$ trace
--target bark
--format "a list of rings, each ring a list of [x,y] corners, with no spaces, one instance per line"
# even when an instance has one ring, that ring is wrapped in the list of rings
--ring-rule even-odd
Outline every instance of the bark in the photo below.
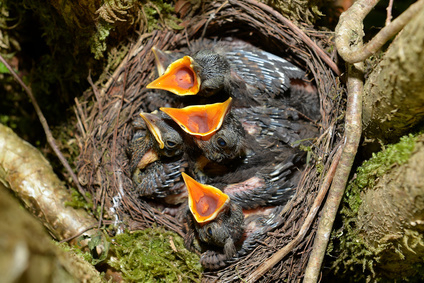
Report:
[[[394,142],[401,136],[411,131],[411,128],[415,126],[423,120],[424,114],[424,73],[421,68],[424,64],[424,9],[422,9],[406,26],[390,46],[380,63],[375,67],[365,85],[363,105],[363,117],[364,133],[367,138],[380,139],[386,142]]]

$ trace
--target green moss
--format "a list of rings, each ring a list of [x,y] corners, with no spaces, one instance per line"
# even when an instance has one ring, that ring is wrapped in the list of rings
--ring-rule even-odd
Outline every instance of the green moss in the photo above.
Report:
[[[72,201],[65,202],[65,205],[76,209],[83,208],[91,212],[93,207],[93,206],[92,202],[88,203],[87,203],[83,197],[76,189],[72,188],[71,189],[71,193]],[[90,200],[91,198],[91,194],[87,192],[86,191],[86,195]]]
[[[174,9],[173,4],[160,0],[155,0],[148,3],[150,4],[143,7],[146,14],[147,22],[147,27],[148,33],[156,29],[161,29],[160,25],[165,26],[170,29],[180,30],[184,28],[178,25],[182,21],[174,15]]]
[[[90,253],[91,252],[84,252],[77,248],[69,245],[67,242],[60,243],[55,241],[52,242],[54,243],[64,251],[67,252],[75,254],[75,255],[80,257],[85,261],[89,263],[92,263],[93,257]]]
[[[109,265],[122,272],[123,278],[128,282],[199,282],[202,270],[198,256],[185,249],[183,243],[183,239],[173,232],[167,231],[162,228],[150,228],[142,231],[138,231],[130,234],[128,233],[118,235],[112,240],[112,244],[110,250],[111,256],[107,262]]]
[[[342,209],[341,213],[347,215],[356,214],[358,208],[361,203],[360,200],[360,192],[367,188],[373,188],[374,185],[377,179],[395,166],[407,162],[414,149],[417,138],[416,135],[410,135],[402,137],[399,143],[386,146],[379,152],[372,154],[372,158],[364,162],[357,170],[355,179],[349,183],[345,193],[344,202],[349,206]],[[348,208],[351,212],[346,211]]]

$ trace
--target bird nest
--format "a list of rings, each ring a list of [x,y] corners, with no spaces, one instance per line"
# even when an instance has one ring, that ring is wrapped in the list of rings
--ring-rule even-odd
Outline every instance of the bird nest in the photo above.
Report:
[[[265,274],[261,277],[263,281],[285,280],[290,282],[302,278],[317,226],[317,218],[314,213],[322,200],[327,175],[341,139],[343,129],[340,118],[343,114],[344,88],[338,81],[337,68],[333,62],[336,53],[330,54],[324,50],[332,50],[331,34],[316,31],[312,27],[305,25],[298,27],[264,4],[248,0],[241,1],[211,1],[195,11],[189,2],[179,1],[176,8],[185,21],[181,24],[185,26],[184,31],[158,30],[148,34],[142,34],[137,41],[130,45],[128,53],[114,73],[106,81],[95,84],[76,103],[78,135],[82,147],[77,166],[80,184],[93,195],[94,211],[101,207],[101,215],[113,221],[117,230],[122,229],[138,230],[159,224],[184,236],[182,225],[171,216],[164,214],[133,194],[133,183],[127,172],[128,158],[125,151],[133,132],[130,120],[141,111],[148,112],[154,110],[146,91],[145,86],[154,79],[154,56],[150,49],[155,46],[162,50],[172,50],[187,46],[194,40],[202,37],[215,38],[231,37],[245,40],[262,49],[281,56],[306,70],[308,76],[317,89],[319,95],[321,117],[318,123],[321,133],[309,150],[310,158],[294,196],[285,207],[282,214],[283,224],[267,234],[252,252],[226,267],[219,270],[204,273],[203,278],[210,280],[218,279],[227,282],[247,277],[259,272],[258,267],[265,265]],[[272,263],[268,262],[272,255],[284,248],[289,250],[282,260]]]

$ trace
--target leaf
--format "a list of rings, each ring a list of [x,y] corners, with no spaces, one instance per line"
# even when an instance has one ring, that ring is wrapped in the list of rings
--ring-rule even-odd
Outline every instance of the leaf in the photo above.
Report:
[[[6,66],[2,63],[0,61],[0,74],[9,74],[10,72]]]

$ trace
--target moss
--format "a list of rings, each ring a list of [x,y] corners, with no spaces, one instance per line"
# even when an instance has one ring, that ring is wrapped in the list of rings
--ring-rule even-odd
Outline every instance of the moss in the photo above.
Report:
[[[372,188],[378,178],[382,176],[395,166],[400,165],[408,161],[415,147],[415,143],[417,139],[417,135],[410,135],[402,137],[399,143],[385,146],[383,148],[380,152],[372,154],[372,158],[365,162],[356,170],[356,178],[350,182],[346,190],[344,202],[348,206],[344,206],[340,213],[343,215],[355,215],[360,204],[361,204],[360,197],[360,193],[366,188]]]
[[[128,233],[118,235],[112,240],[112,244],[110,249],[111,255],[107,262],[109,265],[122,272],[123,278],[128,282],[199,282],[202,270],[198,256],[185,249],[183,243],[183,239],[173,232],[167,231],[162,228],[150,228],[142,231],[138,231],[130,234]]]
[[[90,252],[84,252],[82,251],[78,248],[74,246],[70,246],[67,242],[60,243],[55,241],[52,242],[55,244],[65,252],[68,253],[72,253],[79,257],[86,262],[91,263],[92,263],[93,259],[93,257]]]
[[[71,193],[72,201],[68,201],[64,203],[66,204],[64,205],[72,207],[76,209],[83,208],[91,212],[93,207],[93,206],[92,202],[88,203],[87,203],[83,197],[76,189],[72,188],[71,189]],[[91,198],[91,194],[87,192],[86,191],[86,195],[90,200]]]
[[[328,6],[334,6],[333,1],[325,0],[293,0],[289,1],[275,0],[262,0],[262,1],[275,9],[285,16],[296,22],[303,22],[309,24],[314,24],[320,18],[324,16],[322,9]]]
[[[385,249],[392,246],[391,242],[387,241],[386,246],[384,243],[374,248],[363,241],[359,231],[356,226],[358,210],[362,202],[361,198],[364,191],[373,189],[377,180],[386,173],[395,167],[405,163],[408,161],[415,148],[418,134],[414,135],[410,135],[402,137],[399,143],[390,145],[384,146],[382,151],[373,154],[372,158],[365,162],[357,169],[355,178],[348,184],[341,208],[340,215],[343,225],[341,229],[332,233],[332,243],[326,253],[339,253],[337,259],[332,263],[335,273],[341,272],[344,276],[349,277],[352,282],[373,280],[378,281],[383,280],[379,277],[375,277],[376,273],[374,267],[379,261]],[[354,269],[362,266],[362,272]]]

